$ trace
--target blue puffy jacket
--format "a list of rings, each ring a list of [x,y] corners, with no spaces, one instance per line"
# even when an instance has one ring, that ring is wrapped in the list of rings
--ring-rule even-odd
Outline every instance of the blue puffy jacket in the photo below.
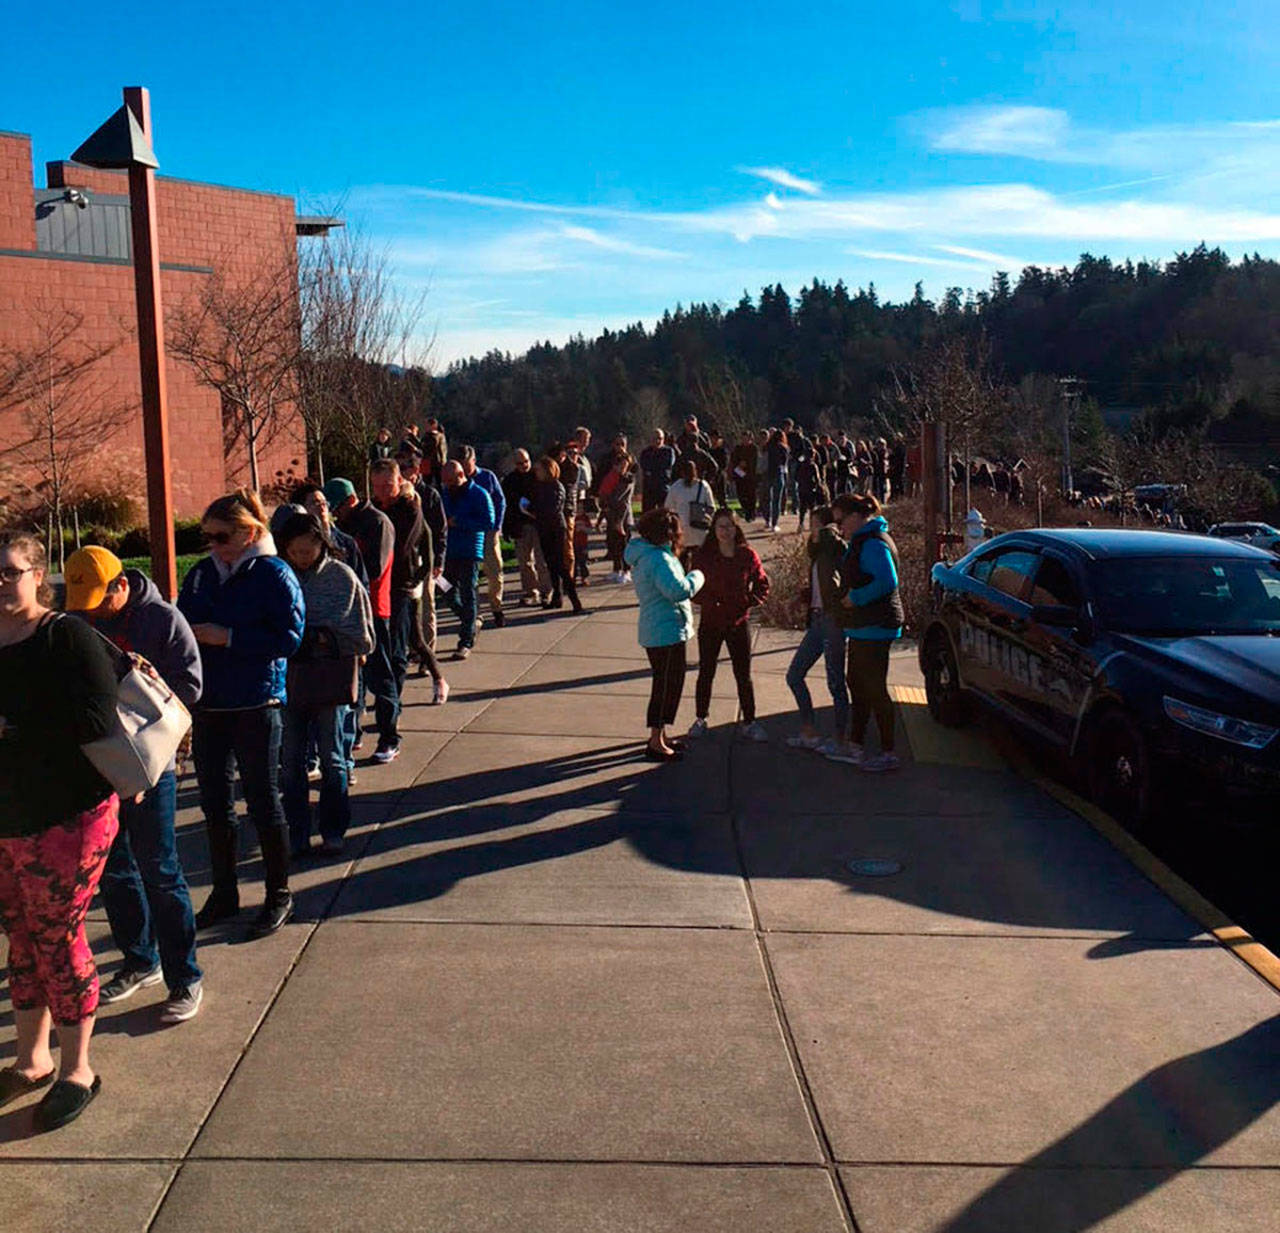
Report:
[[[493,503],[489,494],[473,479],[456,487],[445,487],[442,494],[446,517],[450,520],[446,553],[446,559],[478,561],[484,559],[484,534],[497,528]]]
[[[291,568],[277,556],[261,554],[244,557],[224,582],[212,557],[201,560],[186,577],[177,604],[192,627],[210,622],[228,628],[231,642],[225,647],[200,644],[203,672],[203,692],[198,709],[223,710],[251,708],[285,701],[286,660],[298,650],[304,633],[305,611],[302,591]]]
[[[640,645],[647,648],[671,645],[688,641],[693,635],[693,618],[690,600],[704,584],[704,574],[696,569],[686,574],[672,553],[641,538],[632,538],[625,548],[625,561],[632,570],[635,593],[639,604],[638,638]]]

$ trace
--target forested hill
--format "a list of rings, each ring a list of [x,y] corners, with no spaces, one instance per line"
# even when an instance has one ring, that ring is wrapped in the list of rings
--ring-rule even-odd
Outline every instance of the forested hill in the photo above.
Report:
[[[1032,374],[1073,375],[1086,380],[1086,395],[1104,407],[1150,408],[1164,425],[1206,430],[1216,439],[1258,441],[1280,437],[1280,263],[1255,256],[1234,264],[1224,253],[1201,246],[1166,263],[1117,264],[1085,254],[1072,269],[1026,268],[1016,280],[999,273],[985,292],[950,291],[936,304],[919,290],[908,303],[882,303],[873,286],[855,291],[816,280],[793,298],[779,284],[728,309],[704,303],[669,311],[651,330],[640,324],[589,341],[579,336],[560,348],[545,343],[518,357],[497,352],[456,364],[433,382],[433,407],[455,431],[478,441],[544,442],[582,421],[605,433],[624,427],[634,432],[690,411],[714,419],[715,407],[729,396],[745,404],[746,417],[762,424],[790,417],[811,426],[824,409],[839,424],[875,426],[889,404],[882,394],[893,371],[907,366],[933,341],[958,332],[985,332],[1000,376],[1013,384]]]

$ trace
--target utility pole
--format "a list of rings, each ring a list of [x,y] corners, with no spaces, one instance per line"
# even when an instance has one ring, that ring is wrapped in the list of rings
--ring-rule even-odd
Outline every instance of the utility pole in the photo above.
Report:
[[[1076,377],[1064,377],[1058,379],[1063,398],[1063,444],[1062,489],[1064,495],[1069,497],[1074,490],[1071,450],[1071,425],[1073,417],[1078,413],[1080,399],[1083,391],[1084,381]]]

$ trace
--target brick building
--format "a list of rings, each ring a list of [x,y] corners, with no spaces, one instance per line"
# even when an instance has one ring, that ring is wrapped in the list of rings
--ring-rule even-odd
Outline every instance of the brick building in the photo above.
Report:
[[[126,489],[146,508],[137,347],[134,338],[135,307],[126,173],[92,169],[66,161],[47,163],[46,188],[34,188],[30,137],[0,131],[0,354],[39,345],[41,322],[69,307],[82,318],[76,341],[91,346],[118,344],[93,369],[93,393],[120,410],[102,445],[84,465],[83,483]],[[218,271],[231,283],[276,268],[296,280],[296,236],[323,232],[329,220],[297,218],[293,198],[158,176],[157,193],[163,300],[167,316]],[[224,418],[219,393],[198,383],[192,370],[169,354],[168,379],[173,494],[177,516],[197,516],[212,498],[247,479],[248,456],[242,443],[224,448]],[[305,473],[304,435],[299,415],[289,407],[272,439],[259,442],[259,470],[264,486],[280,471]],[[0,460],[22,436],[27,423],[23,409],[0,410]],[[11,472],[10,481],[31,483],[31,475]]]

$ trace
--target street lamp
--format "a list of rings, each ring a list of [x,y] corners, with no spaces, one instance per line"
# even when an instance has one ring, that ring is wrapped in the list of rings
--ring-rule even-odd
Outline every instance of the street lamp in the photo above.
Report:
[[[152,148],[149,90],[142,87],[126,87],[123,92],[124,104],[71,155],[74,162],[101,169],[127,170],[128,174],[137,315],[144,445],[153,580],[168,600],[176,598],[177,582],[169,456],[168,413],[154,170],[159,166]]]

